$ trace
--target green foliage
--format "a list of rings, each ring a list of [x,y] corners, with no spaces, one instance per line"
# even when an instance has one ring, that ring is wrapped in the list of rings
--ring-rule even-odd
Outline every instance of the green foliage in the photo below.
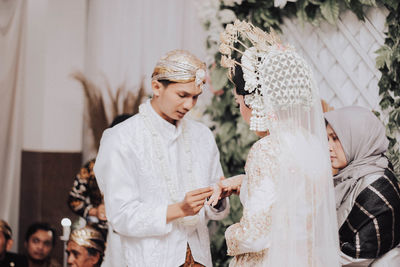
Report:
[[[399,145],[397,141],[400,137],[400,27],[399,23],[400,19],[400,6],[398,0],[383,0],[382,2],[389,11],[386,21],[388,28],[388,32],[386,33],[385,44],[380,49],[376,51],[378,55],[376,59],[376,65],[382,74],[381,78],[378,84],[379,88],[379,93],[381,98],[380,105],[383,111],[387,113],[388,115],[386,127],[386,133],[390,142],[387,154],[393,165],[398,178],[400,178],[400,164],[399,160],[400,156],[400,152]]]
[[[339,16],[339,3],[335,0],[327,0],[321,4],[321,12],[324,18],[330,23],[334,25],[336,22]]]
[[[399,17],[399,0],[298,0],[294,2],[288,2],[283,9],[274,7],[274,0],[243,0],[240,5],[226,6],[221,2],[220,9],[231,9],[238,19],[250,21],[255,25],[265,30],[271,27],[279,31],[284,17],[297,17],[302,22],[317,25],[322,21],[326,21],[332,24],[336,23],[342,10],[351,10],[360,20],[364,20],[364,9],[379,4],[384,4],[390,12],[387,19],[388,30],[384,45],[377,51],[378,55],[376,61],[377,67],[382,73],[382,77],[379,82],[381,100],[380,104],[383,110],[387,110],[389,115],[387,126],[387,134],[390,141],[388,156],[394,165],[398,174],[400,165],[399,158],[399,146],[395,140],[400,138],[399,128],[400,124],[400,79],[400,57],[399,38],[400,34]],[[216,90],[223,90],[224,94],[215,96],[207,111],[214,123],[213,129],[216,136],[216,141],[221,153],[221,162],[226,177],[244,172],[243,168],[248,151],[251,146],[257,139],[255,135],[248,130],[248,126],[242,120],[238,109],[234,103],[232,92],[232,86],[228,81],[225,75],[226,71],[219,65],[219,52],[215,55],[216,67],[212,69],[211,79]],[[239,221],[241,214],[241,206],[238,197],[234,196],[231,199],[231,212],[229,217],[222,221],[210,223],[211,235],[211,248],[215,267],[228,266],[229,258],[226,254],[227,250],[224,237],[225,230],[230,225]],[[206,28],[210,25],[205,23]]]

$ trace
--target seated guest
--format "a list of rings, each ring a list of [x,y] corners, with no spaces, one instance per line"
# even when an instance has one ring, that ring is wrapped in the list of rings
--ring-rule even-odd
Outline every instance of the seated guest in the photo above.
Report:
[[[93,169],[95,163],[95,159],[91,159],[81,167],[80,171],[77,174],[74,179],[73,186],[69,193],[68,204],[72,211],[87,220],[87,224],[92,225],[100,230],[106,239],[108,227],[103,197],[98,186]],[[130,114],[122,114],[115,117],[109,128],[111,128],[129,118],[133,115]]]
[[[103,197],[98,186],[93,169],[95,163],[95,159],[92,159],[85,164],[75,176],[72,189],[69,194],[68,204],[74,213],[86,219],[87,224],[95,227],[100,230],[107,241],[108,247],[102,267],[109,266],[111,267],[124,265],[120,238],[118,234],[113,231],[108,232],[108,228],[111,227],[107,222]],[[122,114],[115,117],[109,128],[111,128],[129,118],[133,115],[130,114]]]
[[[25,256],[9,252],[12,246],[13,242],[12,236],[12,232],[11,228],[8,223],[3,220],[0,220],[0,266],[3,267],[28,267],[28,262]]]
[[[369,110],[359,107],[346,107],[325,114],[332,167],[339,170],[334,179],[341,254],[341,263],[345,266],[400,266],[400,248],[397,247],[400,241],[400,190],[396,176],[393,172],[391,164],[384,155],[388,147],[388,141],[385,134],[385,128],[377,117]]]
[[[70,266],[77,267],[96,267],[100,266],[103,260],[104,253],[105,249],[105,241],[101,232],[95,228],[91,226],[86,226],[82,228],[74,230],[71,234],[69,239],[67,243],[67,247],[66,251],[68,255],[68,259],[67,261]]]
[[[48,225],[50,224],[38,222],[30,225],[26,233],[25,238],[25,243],[24,243],[29,263],[29,267],[61,267],[61,265],[54,259],[50,256],[55,244],[56,236],[55,230]]]

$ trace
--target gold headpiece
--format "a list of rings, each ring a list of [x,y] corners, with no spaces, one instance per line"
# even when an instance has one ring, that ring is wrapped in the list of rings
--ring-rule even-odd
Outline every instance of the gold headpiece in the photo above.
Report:
[[[76,243],[80,246],[87,248],[92,248],[97,250],[102,254],[104,254],[105,246],[105,241],[102,234],[97,230],[94,228],[90,226],[86,226],[84,227],[79,229],[75,229],[71,234],[69,239],[70,241],[74,241]]]
[[[6,239],[11,239],[12,237],[12,231],[10,226],[6,221],[2,220],[0,220],[0,233],[1,231],[4,235]]]
[[[225,29],[225,31],[220,34],[220,39],[221,43],[219,49],[222,55],[221,60],[221,66],[231,69],[229,74],[232,75],[234,72],[235,65],[239,65],[245,69],[249,67],[243,65],[234,59],[232,59],[232,52],[235,51],[251,60],[254,60],[248,56],[246,53],[235,47],[234,44],[237,43],[243,46],[245,50],[248,50],[249,48],[245,43],[240,40],[240,38],[244,40],[247,39],[252,44],[251,49],[260,52],[268,52],[276,48],[283,49],[282,43],[279,37],[272,28],[270,33],[267,33],[255,26],[250,23],[243,21],[237,20],[232,24],[228,24]],[[254,71],[253,69],[249,69],[250,71]]]
[[[204,84],[205,80],[206,69],[205,64],[201,61],[195,56],[187,51],[183,50],[174,50],[169,52],[158,61],[154,69],[152,76],[152,80],[166,80],[179,83],[186,83],[190,82],[195,81],[196,85],[203,89]]]

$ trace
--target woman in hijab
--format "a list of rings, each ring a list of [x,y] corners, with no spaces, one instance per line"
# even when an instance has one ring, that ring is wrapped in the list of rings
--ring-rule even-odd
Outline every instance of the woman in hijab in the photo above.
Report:
[[[370,111],[364,108],[352,106],[339,109],[325,114],[332,167],[340,170],[334,177],[336,203],[341,253],[341,263],[345,266],[400,266],[400,248],[397,247],[400,241],[400,190],[397,179],[388,160],[384,155],[388,147],[388,141],[385,134],[385,128],[376,116]]]

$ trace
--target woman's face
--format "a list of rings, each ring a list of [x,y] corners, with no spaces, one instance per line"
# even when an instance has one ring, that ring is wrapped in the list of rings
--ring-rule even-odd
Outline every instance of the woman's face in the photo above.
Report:
[[[244,101],[244,97],[243,95],[239,95],[235,92],[237,91],[235,89],[234,92],[235,102],[239,105],[240,111],[241,114],[243,118],[246,123],[250,124],[250,120],[252,111],[252,109],[247,106],[246,105]]]
[[[331,164],[334,169],[342,169],[347,166],[348,162],[347,162],[343,148],[341,143],[335,132],[329,124],[328,124],[326,128],[327,130],[328,139],[330,155]]]

